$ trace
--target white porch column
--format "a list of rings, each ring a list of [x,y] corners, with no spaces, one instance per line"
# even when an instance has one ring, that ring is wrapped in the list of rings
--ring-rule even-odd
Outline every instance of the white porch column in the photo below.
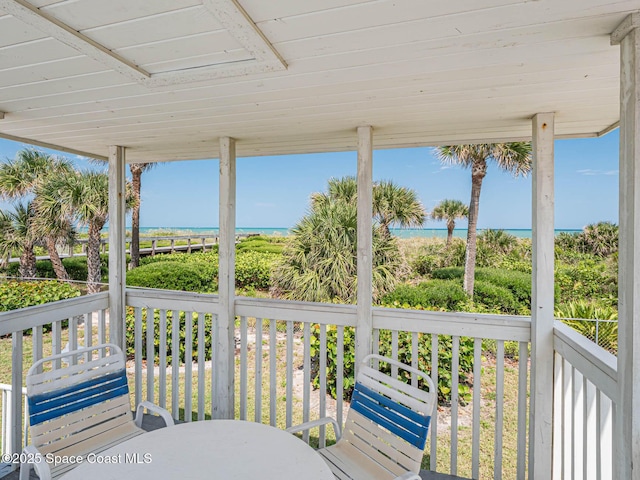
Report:
[[[357,127],[358,142],[357,175],[357,309],[356,350],[356,370],[364,357],[372,352],[372,126],[367,126]]]
[[[109,167],[108,171],[109,179],[109,268],[109,323],[110,341],[125,350],[126,346],[125,335],[125,289],[126,285],[125,226],[125,173],[126,169],[125,148],[120,146],[109,146]]]
[[[615,478],[638,478],[640,474],[640,396],[640,28],[640,12],[636,12],[625,19],[612,35],[611,44],[620,46],[621,60],[620,87],[621,99],[620,122],[619,213],[619,282],[618,377],[618,402],[616,410],[614,437],[617,441],[614,450]]]
[[[533,156],[532,173],[532,302],[531,363],[530,429],[529,479],[547,480],[552,478],[552,437],[554,358],[553,324],[554,320],[554,113],[540,113],[533,116],[532,149]]]
[[[234,342],[235,310],[234,306],[235,292],[235,227],[236,205],[236,163],[235,140],[224,136],[220,141],[219,229],[219,304],[218,325],[216,338],[215,355],[213,362],[213,386],[214,390],[213,405],[213,418],[226,419],[234,419]]]

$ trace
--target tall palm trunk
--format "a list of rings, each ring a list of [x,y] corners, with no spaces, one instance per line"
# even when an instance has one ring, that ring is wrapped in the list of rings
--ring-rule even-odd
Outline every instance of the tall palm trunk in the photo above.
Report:
[[[455,222],[453,221],[448,221],[447,224],[447,231],[448,229],[447,240],[446,245],[449,246],[452,240],[452,237],[455,226]]]
[[[487,168],[487,162],[483,159],[476,159],[472,165],[472,179],[471,196],[469,208],[467,244],[465,258],[465,266],[464,273],[463,288],[468,295],[473,298],[475,269],[477,248],[476,249],[477,223],[479,208],[479,204],[482,182],[486,174]]]
[[[36,257],[34,252],[34,248],[33,244],[27,243],[23,245],[22,252],[20,258],[20,262],[19,273],[20,277],[25,278],[35,278],[37,273],[36,268]]]
[[[55,238],[51,236],[47,236],[45,239],[47,251],[49,255],[54,271],[58,280],[66,281],[71,280],[62,261],[57,251]]]
[[[87,266],[88,270],[87,285],[87,293],[96,293],[100,291],[101,273],[100,244],[101,239],[100,234],[104,222],[91,221],[89,224],[88,233],[87,256]]]
[[[140,209],[141,182],[141,178],[144,167],[144,164],[130,164],[130,169],[132,176],[132,188],[134,200],[134,205],[132,211],[132,227],[130,249],[130,268],[135,268],[139,266],[140,257],[139,248]]]

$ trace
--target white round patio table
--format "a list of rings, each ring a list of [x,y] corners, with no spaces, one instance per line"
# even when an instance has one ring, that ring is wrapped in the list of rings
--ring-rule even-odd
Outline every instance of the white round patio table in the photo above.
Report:
[[[231,420],[212,420],[181,424],[145,433],[102,452],[88,459],[61,478],[65,480],[113,480],[134,479],[138,480],[249,479],[334,480],[333,475],[321,456],[305,443],[293,435],[274,427],[251,422]],[[114,463],[99,463],[110,461]]]

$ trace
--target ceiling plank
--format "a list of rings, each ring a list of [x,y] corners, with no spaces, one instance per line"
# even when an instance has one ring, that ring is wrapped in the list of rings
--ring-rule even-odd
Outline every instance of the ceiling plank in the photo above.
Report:
[[[0,0],[0,9],[61,42],[128,77],[140,82],[150,77],[150,74],[129,61],[112,52],[96,42],[42,11],[23,0]]]

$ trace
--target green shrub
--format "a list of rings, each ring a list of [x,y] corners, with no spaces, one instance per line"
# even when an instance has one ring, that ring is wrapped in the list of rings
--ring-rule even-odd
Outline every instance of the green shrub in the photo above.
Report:
[[[451,243],[448,247],[445,242],[430,244],[422,248],[420,254],[416,257],[411,266],[416,274],[423,276],[428,275],[436,269],[447,267],[464,265],[466,244],[462,239],[457,238],[453,238]]]
[[[440,403],[449,403],[451,399],[452,374],[452,336],[440,335],[438,345],[438,397]],[[469,382],[469,375],[473,368],[473,338],[462,337],[460,341],[458,379],[459,383],[458,390],[460,402],[464,404],[471,400],[471,392]],[[345,327],[344,331],[343,380],[343,397],[350,400],[354,385],[355,340],[353,328]],[[336,398],[337,346],[337,326],[326,326],[327,340],[327,393]],[[431,369],[431,335],[418,335],[418,368],[422,371],[429,373]],[[311,347],[312,362],[315,367],[312,372],[312,381],[315,388],[319,388],[320,383],[318,372],[320,343],[319,338],[320,326],[312,324]],[[412,336],[411,332],[398,332],[398,361],[411,365],[411,349]],[[382,330],[379,334],[378,351],[382,356],[392,357],[392,333],[388,330]],[[383,372],[390,373],[390,366],[382,363],[380,367]],[[401,379],[407,383],[411,381],[410,376],[406,375]]]
[[[462,279],[464,274],[464,267],[446,267],[448,268],[443,268],[432,271],[432,278],[436,279],[447,280]]]
[[[126,317],[126,331],[127,353],[128,358],[133,358],[137,352],[135,348],[135,316],[133,308],[128,307]],[[173,325],[173,311],[167,311],[166,328],[166,342],[167,364],[171,365],[174,357],[172,333]],[[185,312],[179,312],[179,333],[180,339],[178,356],[178,360],[181,364],[185,363],[186,317]],[[205,314],[205,348],[204,353],[205,361],[211,360],[212,352],[212,314]],[[190,361],[198,361],[198,323],[200,319],[200,314],[194,312],[192,315],[192,336],[191,334],[192,353]],[[159,364],[159,346],[160,342],[159,325],[159,310],[153,310],[154,314],[154,354],[153,352],[154,363]],[[140,334],[142,339],[142,350],[141,355],[147,359],[147,346],[146,342],[147,330],[147,320],[150,309],[141,311],[142,326],[142,330]]]
[[[126,277],[127,285],[151,288],[197,292],[214,292],[217,288],[217,280],[211,276],[197,265],[189,263],[174,262],[163,262],[153,263],[141,266],[128,272]]]
[[[392,292],[382,298],[382,304],[392,304],[407,305],[411,307],[416,307],[433,308],[447,310],[457,310],[461,304],[467,300],[467,296],[463,290],[460,282],[453,280],[439,280],[437,279],[424,282],[416,286],[406,285],[401,285]]]
[[[284,246],[285,239],[281,237],[252,236],[242,240],[236,245],[236,252],[247,252],[251,251],[263,253],[267,253],[282,254]]]
[[[66,283],[61,283],[54,281],[9,281],[0,283],[0,311],[8,311],[45,303],[76,297],[81,295],[80,290],[74,286]]]
[[[62,259],[62,262],[71,280],[86,282],[88,274],[87,261],[86,257],[75,256]],[[48,278],[55,279],[56,275],[50,260],[40,260],[36,262],[36,278]],[[103,282],[108,280],[108,255],[101,255],[101,274]],[[7,276],[18,277],[19,263],[15,262],[10,264],[5,270]]]
[[[483,303],[485,305],[491,308],[495,308],[503,313],[512,314],[516,314],[521,312],[521,305],[516,300],[512,292],[508,289],[483,280],[476,280],[474,287],[474,301]]]
[[[236,257],[236,270],[235,274],[236,280],[236,286],[239,288],[247,288],[266,289],[270,288],[271,271],[280,256],[272,253],[264,253],[253,251],[245,251],[247,252],[238,253]]]
[[[516,271],[511,271],[500,269],[485,268],[483,269],[478,269],[475,276],[476,280],[488,282],[494,285],[508,289],[512,293],[514,298],[521,304],[529,308],[531,304],[531,275]]]
[[[585,298],[601,300],[609,299],[617,296],[617,274],[616,269],[611,267],[604,261],[595,259],[595,257],[585,255],[571,263],[557,262],[555,274],[555,282],[560,291],[560,297],[563,303],[571,301],[577,301]]]

